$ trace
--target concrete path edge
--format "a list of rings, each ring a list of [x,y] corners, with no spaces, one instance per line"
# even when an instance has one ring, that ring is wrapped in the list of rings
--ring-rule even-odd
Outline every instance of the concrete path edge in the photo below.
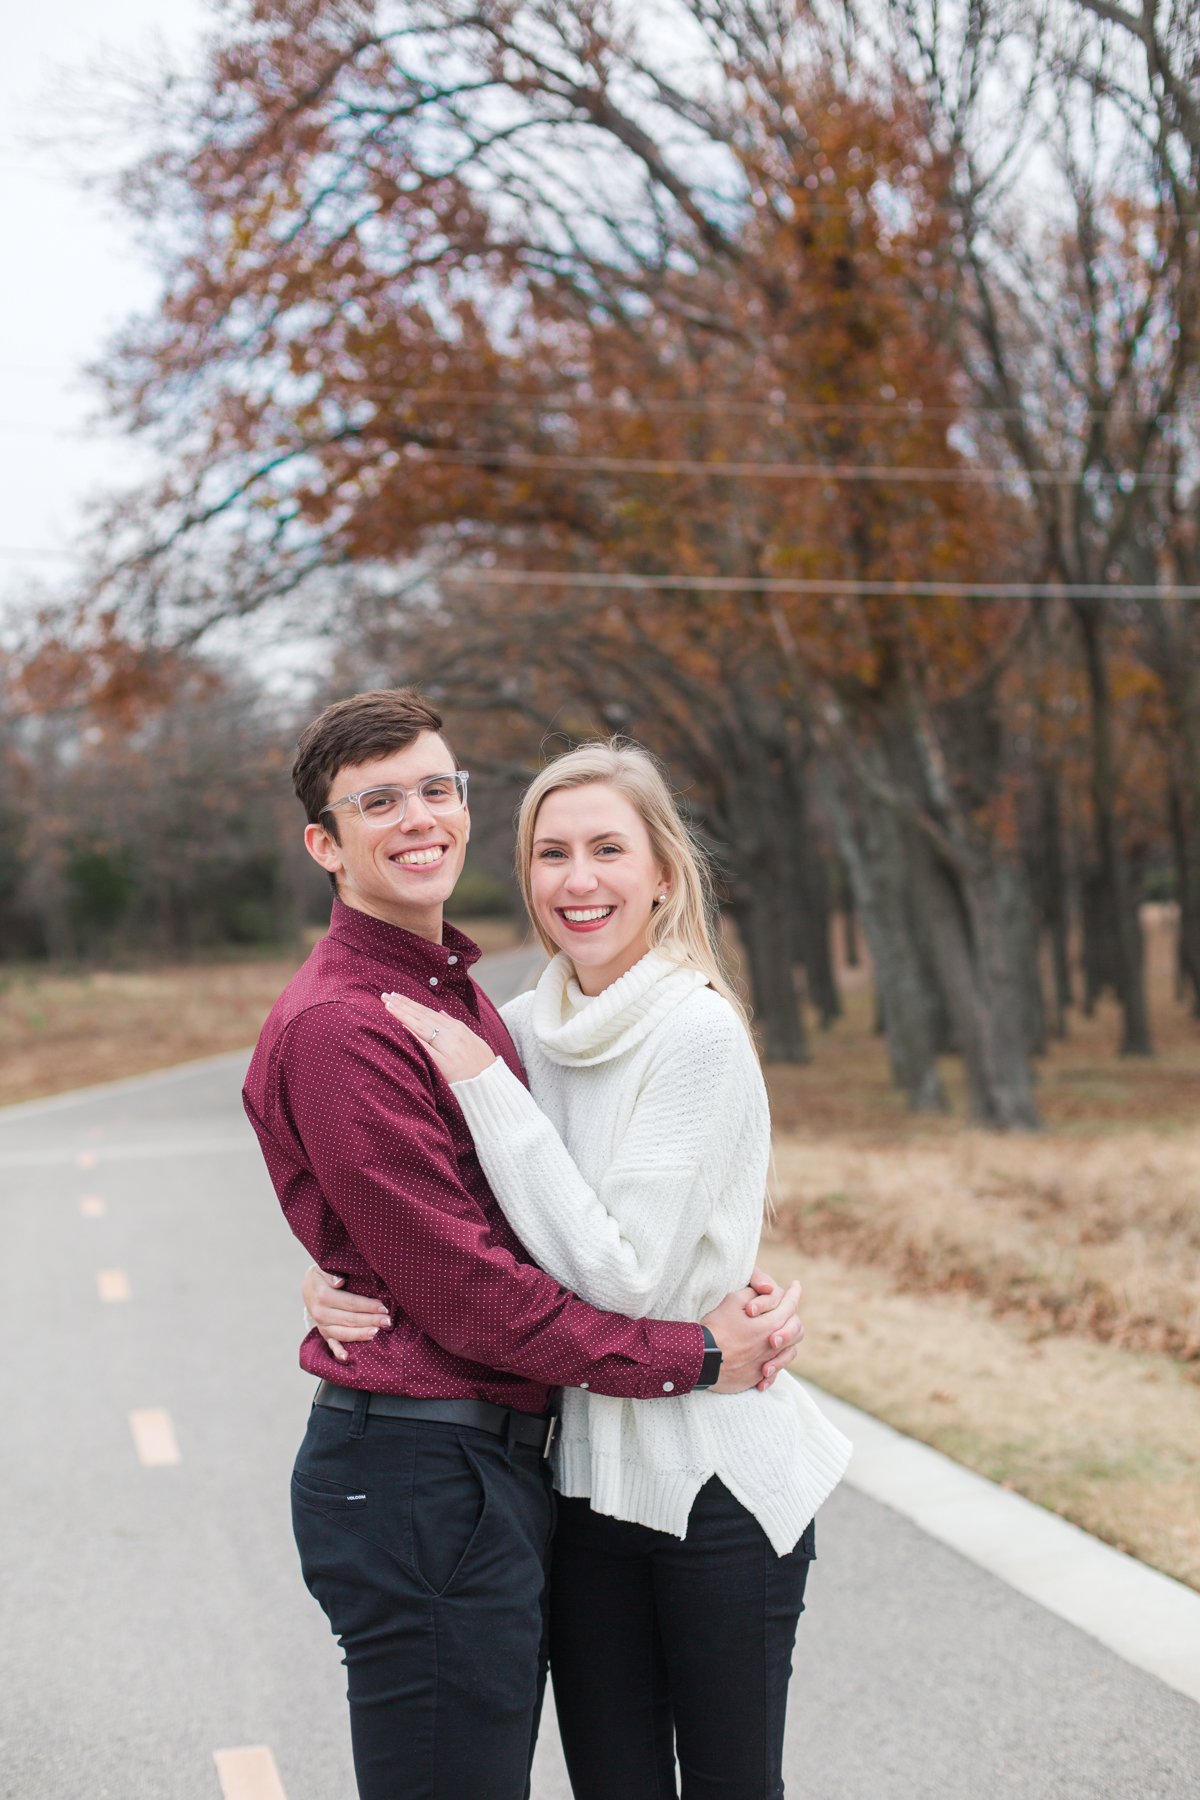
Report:
[[[926,1532],[1056,1615],[1075,1625],[1119,1656],[1200,1703],[1200,1593],[1100,1541],[1050,1511],[968,1469],[808,1382],[810,1396],[855,1446],[844,1480],[851,1486],[902,1514]]]

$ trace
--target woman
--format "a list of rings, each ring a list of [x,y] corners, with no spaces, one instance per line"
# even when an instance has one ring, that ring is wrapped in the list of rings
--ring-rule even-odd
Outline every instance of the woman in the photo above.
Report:
[[[720,971],[703,864],[654,761],[636,746],[586,745],[545,768],[524,797],[518,821],[518,868],[527,907],[552,961],[535,988],[501,1009],[528,1073],[528,1091],[465,1025],[397,995],[383,997],[392,1013],[424,1040],[458,1097],[492,1190],[532,1256],[561,1283],[596,1305],[632,1316],[699,1318],[723,1293],[746,1283],[760,1234],[769,1149],[768,1101],[743,1012]],[[813,1548],[812,1515],[843,1472],[850,1447],[788,1377],[738,1396],[701,1392],[663,1401],[631,1401],[565,1390],[554,1477],[559,1499],[552,1580],[551,1663],[561,1735],[576,1800],[657,1800],[674,1793],[677,1752],[685,1799],[777,1800],[791,1651]],[[314,1315],[330,1339],[340,1335],[319,1306]]]

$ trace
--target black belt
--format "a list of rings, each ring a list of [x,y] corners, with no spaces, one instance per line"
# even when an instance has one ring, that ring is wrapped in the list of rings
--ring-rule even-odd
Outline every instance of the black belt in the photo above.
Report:
[[[544,1457],[548,1455],[558,1421],[556,1415],[533,1415],[470,1398],[429,1399],[371,1392],[366,1397],[368,1414],[385,1417],[415,1419],[470,1427],[540,1449]],[[313,1404],[352,1412],[362,1392],[322,1380],[316,1392]]]

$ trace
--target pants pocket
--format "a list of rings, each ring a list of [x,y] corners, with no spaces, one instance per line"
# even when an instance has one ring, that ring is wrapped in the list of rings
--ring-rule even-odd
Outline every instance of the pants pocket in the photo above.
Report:
[[[457,1432],[441,1434],[423,1430],[414,1451],[412,1498],[412,1536],[414,1565],[423,1582],[439,1597],[449,1589],[467,1557],[483,1523],[487,1503],[485,1482],[471,1449]]]
[[[326,1512],[364,1513],[370,1500],[367,1492],[346,1481],[339,1482],[297,1470],[292,1475],[292,1505],[305,1505]]]

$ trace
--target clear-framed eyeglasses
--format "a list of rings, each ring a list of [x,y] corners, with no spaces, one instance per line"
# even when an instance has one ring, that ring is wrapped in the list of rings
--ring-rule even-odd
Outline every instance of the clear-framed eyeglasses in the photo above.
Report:
[[[423,806],[434,816],[446,816],[462,810],[466,803],[468,771],[460,770],[453,773],[427,777],[411,790],[390,786],[381,786],[345,795],[321,809],[323,813],[354,805],[367,826],[382,828],[393,826],[403,820],[409,799],[415,794],[419,797]]]

